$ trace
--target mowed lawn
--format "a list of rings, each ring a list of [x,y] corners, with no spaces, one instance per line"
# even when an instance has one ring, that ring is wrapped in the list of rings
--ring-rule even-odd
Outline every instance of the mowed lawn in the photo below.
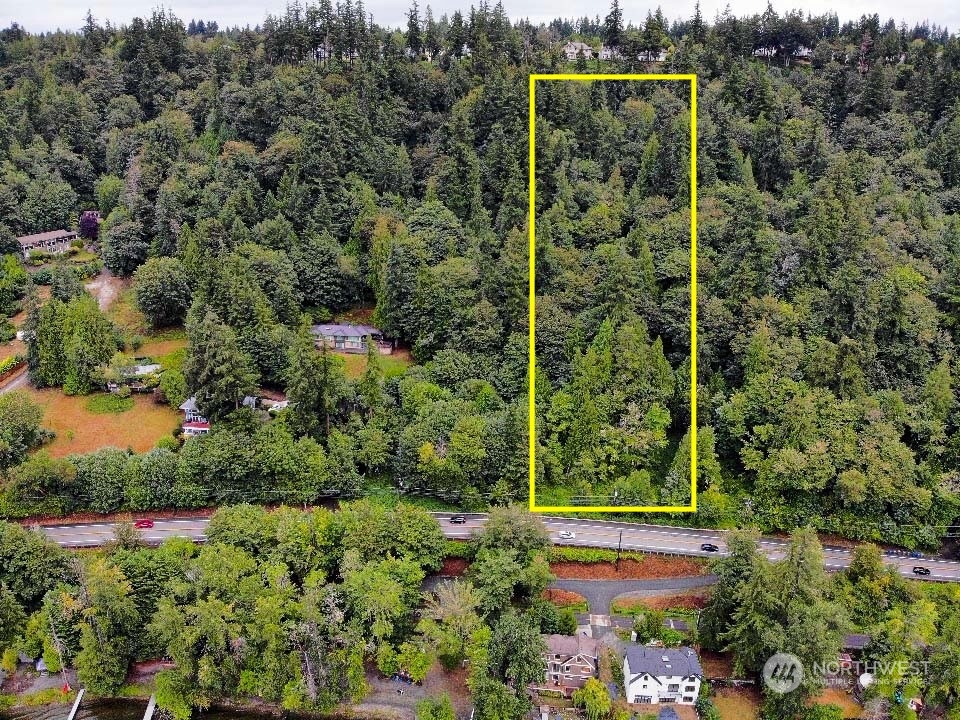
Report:
[[[413,364],[413,360],[409,352],[405,350],[396,350],[390,355],[381,355],[380,357],[385,376],[389,378],[402,375],[409,366]],[[361,376],[366,368],[367,364],[366,354],[342,353],[336,353],[345,361],[345,373],[347,377],[356,379]]]
[[[722,720],[757,720],[759,716],[760,701],[759,692],[756,688],[715,688],[711,698]]]
[[[45,410],[42,426],[57,432],[55,440],[44,448],[53,456],[59,457],[75,453],[83,453],[110,446],[144,452],[153,448],[161,437],[168,435],[176,428],[180,420],[179,413],[168,406],[155,403],[150,395],[134,395],[134,406],[131,410],[117,414],[98,414],[90,412],[86,407],[90,396],[67,396],[57,389],[26,390]]]

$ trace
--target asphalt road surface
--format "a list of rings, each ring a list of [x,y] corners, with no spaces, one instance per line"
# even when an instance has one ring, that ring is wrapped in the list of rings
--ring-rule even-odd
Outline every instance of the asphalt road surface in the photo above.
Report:
[[[554,543],[567,545],[645,551],[689,556],[710,557],[721,556],[726,552],[725,531],[682,528],[595,520],[551,517],[543,516],[543,521]],[[960,562],[931,557],[913,558],[887,553],[883,561],[896,567],[902,575],[922,580],[960,583]],[[42,527],[51,540],[67,547],[96,547],[112,540],[113,526],[109,522]],[[168,537],[181,536],[203,542],[208,521],[204,518],[156,519],[153,528],[141,531],[144,541],[157,544]],[[456,539],[468,539],[484,525],[487,516],[481,514],[463,514],[466,522],[462,524],[449,523],[450,513],[434,513],[446,537]],[[825,547],[823,551],[826,569],[838,570],[849,566],[852,552],[842,548]],[[779,539],[764,537],[760,544],[767,557],[774,561],[784,558],[788,543]],[[930,575],[920,576],[913,574],[913,568],[918,566],[930,569]],[[719,552],[707,552],[700,549],[703,543],[711,543],[719,548]]]

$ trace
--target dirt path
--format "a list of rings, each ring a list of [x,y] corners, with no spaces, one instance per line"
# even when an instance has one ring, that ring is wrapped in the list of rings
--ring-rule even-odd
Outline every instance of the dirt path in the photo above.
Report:
[[[121,280],[113,275],[104,267],[98,276],[93,280],[84,286],[87,291],[97,299],[99,307],[102,312],[106,312],[117,297],[121,289]]]

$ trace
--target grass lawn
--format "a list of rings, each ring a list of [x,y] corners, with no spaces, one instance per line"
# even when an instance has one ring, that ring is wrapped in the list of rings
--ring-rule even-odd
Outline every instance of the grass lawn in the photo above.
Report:
[[[408,351],[402,350],[396,350],[390,355],[381,355],[381,361],[385,376],[389,378],[402,375],[409,366],[413,364],[413,360]],[[348,378],[359,378],[365,370],[367,363],[366,354],[342,353],[336,353],[345,360],[345,372]]]
[[[843,688],[829,687],[822,692],[820,696],[814,699],[812,703],[821,705],[830,704],[838,706],[843,710],[843,717],[848,719],[861,718],[863,710],[862,706],[847,692]]]
[[[114,414],[98,414],[89,410],[88,405],[98,396],[67,396],[57,389],[28,389],[28,393],[45,408],[42,426],[56,431],[57,436],[54,441],[45,447],[52,456],[59,457],[70,454],[88,452],[104,447],[132,448],[135,452],[144,452],[152,449],[160,438],[169,434],[179,423],[179,413],[168,406],[156,404],[150,396],[140,395],[133,397],[133,408],[127,411]]]
[[[715,688],[712,698],[722,720],[759,720],[760,699],[759,691],[755,688]]]
[[[164,369],[182,369],[186,353],[187,340],[183,337],[166,337],[175,334],[172,330],[159,336],[150,338],[133,354],[139,357],[148,357],[162,365]]]
[[[145,317],[136,306],[135,295],[133,288],[128,286],[131,281],[124,281],[117,278],[109,278],[112,284],[111,291],[114,293],[107,308],[107,315],[120,329],[130,334],[148,335],[149,327]]]

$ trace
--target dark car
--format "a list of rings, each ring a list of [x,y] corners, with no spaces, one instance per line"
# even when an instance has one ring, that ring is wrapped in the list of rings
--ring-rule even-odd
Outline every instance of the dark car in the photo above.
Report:
[[[461,515],[454,515],[449,518],[448,522],[452,524],[466,524],[466,518]]]
[[[924,556],[921,552],[917,551],[910,551],[909,553],[909,557],[913,559],[920,559]]]
[[[912,572],[916,575],[920,575],[927,576],[931,574],[930,569],[920,566],[914,566]]]
[[[154,521],[147,519],[142,519],[134,522],[134,527],[138,529],[149,529],[154,527]]]
[[[708,552],[718,552],[720,548],[716,545],[711,543],[705,543],[700,546],[701,551]]]

